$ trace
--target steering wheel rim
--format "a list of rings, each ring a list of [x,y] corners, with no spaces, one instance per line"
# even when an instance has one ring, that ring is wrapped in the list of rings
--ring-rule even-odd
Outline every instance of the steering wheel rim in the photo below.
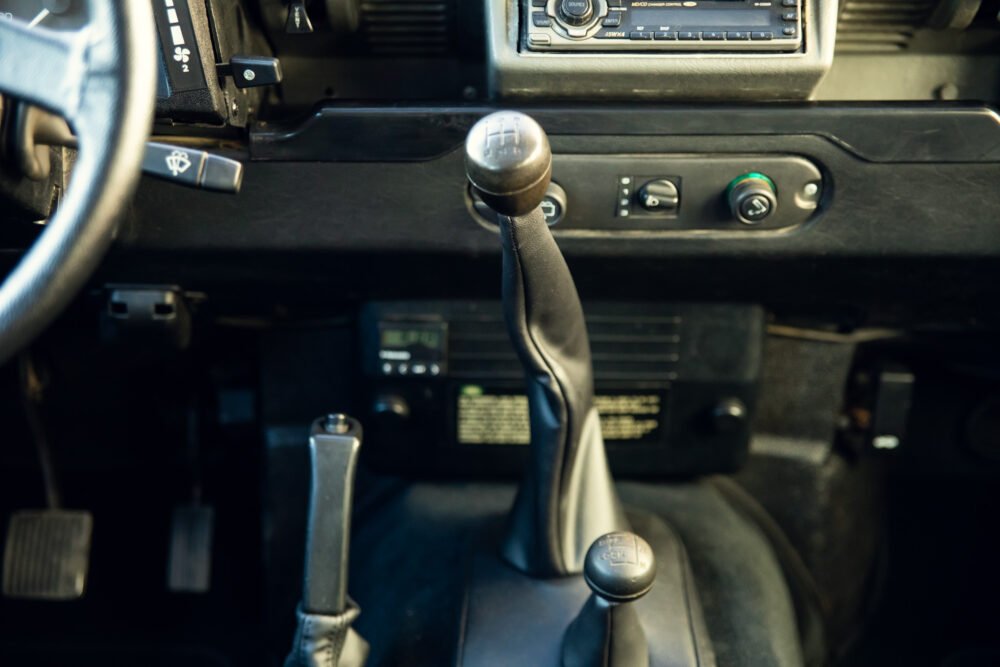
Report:
[[[155,107],[157,40],[151,4],[144,0],[87,0],[89,20],[83,28],[72,32],[58,32],[0,20],[0,92],[64,116],[77,134],[79,150],[68,189],[51,221],[0,287],[0,365],[6,362],[39,335],[65,308],[91,276],[114,239],[119,217],[136,189]]]

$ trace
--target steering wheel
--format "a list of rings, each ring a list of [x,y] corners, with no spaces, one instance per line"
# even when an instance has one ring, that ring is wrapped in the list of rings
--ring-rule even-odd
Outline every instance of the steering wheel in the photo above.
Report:
[[[151,129],[155,104],[157,41],[151,4],[148,0],[85,0],[88,18],[83,28],[70,32],[58,32],[0,19],[0,93],[34,104],[66,118],[78,138],[79,151],[69,187],[56,212],[34,244],[0,286],[0,365],[8,360],[41,333],[69,303],[93,273],[114,238],[119,216],[137,187],[146,141]]]

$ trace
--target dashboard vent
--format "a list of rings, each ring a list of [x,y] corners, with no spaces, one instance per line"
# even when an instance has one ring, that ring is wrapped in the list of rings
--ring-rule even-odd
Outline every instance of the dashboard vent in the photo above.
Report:
[[[838,24],[837,47],[838,51],[863,52],[898,52],[906,49],[916,30],[925,26],[935,7],[935,0],[847,0],[841,7]]]
[[[364,0],[361,4],[361,14],[360,33],[371,54],[387,56],[407,55],[440,56],[448,53],[451,40],[451,21],[453,1],[445,0]]]

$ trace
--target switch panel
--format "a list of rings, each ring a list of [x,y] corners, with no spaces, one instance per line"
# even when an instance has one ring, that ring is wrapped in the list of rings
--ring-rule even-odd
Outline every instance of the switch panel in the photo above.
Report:
[[[829,203],[829,193],[824,194],[824,177],[817,165],[802,156],[779,154],[745,155],[741,154],[557,155],[553,158],[553,177],[564,192],[563,216],[554,230],[555,235],[571,235],[575,232],[641,233],[692,233],[747,234],[788,229],[804,224],[815,216],[822,203]],[[494,226],[495,222],[475,209],[470,199],[469,207],[478,222]]]

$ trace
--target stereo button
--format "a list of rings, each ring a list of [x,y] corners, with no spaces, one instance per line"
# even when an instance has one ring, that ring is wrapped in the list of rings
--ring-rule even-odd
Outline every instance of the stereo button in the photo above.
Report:
[[[783,36],[794,37],[797,31],[795,27],[785,27],[782,31]]]
[[[550,27],[552,24],[552,20],[546,15],[542,12],[536,12],[532,14],[532,23],[534,27]]]
[[[630,40],[653,40],[653,33],[646,31],[634,31],[629,34]]]
[[[796,21],[798,18],[798,11],[789,11],[783,13],[781,17],[783,21]]]
[[[558,9],[560,17],[569,25],[578,26],[586,24],[592,18],[594,10],[593,0],[559,0]]]
[[[677,40],[677,32],[654,32],[654,40]]]
[[[723,40],[725,37],[723,32],[711,31],[707,31],[702,33],[702,38],[705,40],[710,40],[714,41]]]
[[[611,12],[602,22],[602,26],[607,27],[617,27],[621,25],[622,21],[622,12]]]
[[[678,33],[678,40],[692,41],[701,40],[701,33],[698,32],[682,31]]]
[[[772,40],[774,36],[772,32],[751,32],[751,39],[757,41],[767,41]]]
[[[726,33],[726,39],[732,41],[743,41],[750,40],[750,32],[744,31],[732,31]]]

